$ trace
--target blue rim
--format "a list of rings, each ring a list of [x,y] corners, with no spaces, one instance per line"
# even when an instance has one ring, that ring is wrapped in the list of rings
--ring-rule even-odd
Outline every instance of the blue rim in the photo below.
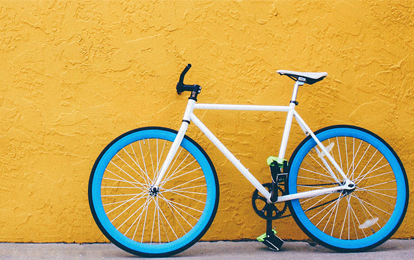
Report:
[[[205,176],[207,188],[207,195],[205,208],[197,224],[184,236],[172,242],[161,244],[148,244],[137,242],[125,236],[114,227],[108,218],[103,207],[101,197],[101,184],[104,172],[108,164],[116,153],[129,144],[143,139],[154,138],[167,140],[173,142],[177,132],[168,131],[161,129],[149,129],[134,132],[122,136],[107,147],[101,155],[99,161],[94,167],[93,178],[90,183],[91,195],[91,204],[96,217],[102,230],[110,240],[126,250],[149,255],[159,255],[168,254],[186,247],[200,238],[209,226],[216,211],[218,195],[216,175],[210,164],[210,161],[198,147],[186,138],[182,141],[181,146],[193,155],[203,170]]]
[[[365,131],[354,128],[337,127],[318,132],[316,135],[321,142],[329,138],[342,136],[353,137],[360,139],[372,145],[383,154],[390,164],[394,173],[397,185],[397,198],[394,211],[390,218],[384,227],[373,235],[365,238],[354,240],[344,240],[329,236],[317,228],[308,218],[301,207],[299,200],[291,201],[291,207],[301,225],[313,236],[321,242],[336,248],[355,250],[363,248],[367,248],[382,242],[394,233],[400,224],[406,210],[407,192],[406,187],[407,183],[404,171],[401,166],[399,160],[385,142]],[[310,150],[317,144],[313,139],[308,139],[300,148],[296,153],[293,159],[290,170],[288,184],[289,193],[293,194],[297,192],[296,184],[298,171],[301,163]]]

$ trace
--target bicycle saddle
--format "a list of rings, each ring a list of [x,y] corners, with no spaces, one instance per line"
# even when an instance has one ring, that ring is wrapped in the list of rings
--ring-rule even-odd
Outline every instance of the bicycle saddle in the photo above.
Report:
[[[284,70],[278,70],[277,73],[279,73],[281,75],[286,75],[292,79],[296,81],[301,81],[311,85],[323,79],[327,76],[327,72],[300,72]]]

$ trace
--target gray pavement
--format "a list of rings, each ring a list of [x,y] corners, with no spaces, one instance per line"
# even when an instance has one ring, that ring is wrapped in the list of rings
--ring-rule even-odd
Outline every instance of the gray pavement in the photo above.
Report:
[[[318,245],[312,247],[309,243],[303,242],[285,242],[281,251],[277,252],[270,251],[264,245],[259,242],[254,241],[244,242],[199,242],[187,250],[170,258],[177,259],[193,260],[212,259],[240,260],[247,259],[256,259],[260,260],[265,259],[299,260],[303,259],[310,260],[317,259],[340,260],[359,259],[357,260],[376,259],[386,260],[389,259],[414,259],[414,240],[389,240],[382,245],[371,251],[360,253],[336,253]],[[9,243],[0,243],[0,259],[31,259],[127,259],[138,259],[140,258],[129,254],[111,244],[31,244]]]

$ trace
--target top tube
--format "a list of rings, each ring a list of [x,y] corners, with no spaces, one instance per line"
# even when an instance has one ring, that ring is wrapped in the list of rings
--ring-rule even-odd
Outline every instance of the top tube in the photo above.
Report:
[[[223,104],[200,104],[198,103],[194,105],[194,109],[201,109],[222,110],[232,110],[253,111],[270,111],[283,112],[287,112],[291,110],[290,106],[278,106],[258,105],[243,105]]]

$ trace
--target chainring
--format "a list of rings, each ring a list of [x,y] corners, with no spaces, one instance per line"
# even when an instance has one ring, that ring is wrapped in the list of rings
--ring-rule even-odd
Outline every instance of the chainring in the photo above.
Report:
[[[258,216],[264,219],[269,220],[274,220],[279,218],[283,215],[287,208],[287,204],[286,202],[276,203],[267,203],[267,199],[261,195],[257,189],[256,189],[253,194],[252,199],[252,205],[254,210]],[[272,189],[272,183],[267,183],[262,185],[269,191],[270,193]],[[279,195],[280,196],[285,194],[284,190],[280,187],[278,187]]]

